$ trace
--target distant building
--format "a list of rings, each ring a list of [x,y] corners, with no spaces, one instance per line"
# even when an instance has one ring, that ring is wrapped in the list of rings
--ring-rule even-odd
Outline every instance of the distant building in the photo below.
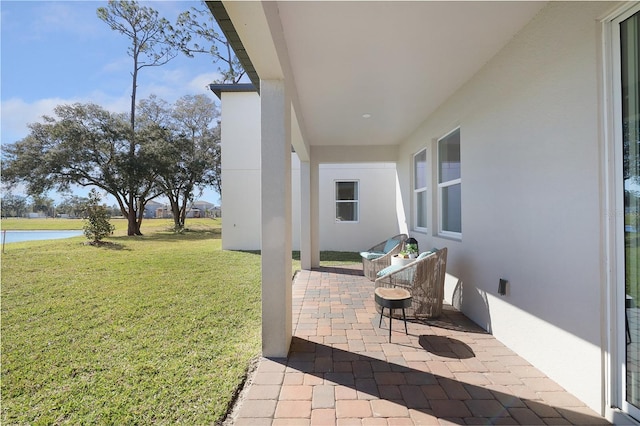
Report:
[[[197,201],[192,204],[186,216],[188,218],[220,217],[220,208],[209,202],[205,201]],[[169,203],[162,203],[152,200],[147,203],[145,207],[144,218],[172,219],[173,215]]]

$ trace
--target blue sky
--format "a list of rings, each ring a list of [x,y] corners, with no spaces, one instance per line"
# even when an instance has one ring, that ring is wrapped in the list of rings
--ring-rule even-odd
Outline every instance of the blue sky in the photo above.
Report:
[[[96,8],[107,5],[107,1],[11,1],[1,0],[0,5],[1,18],[0,29],[1,75],[0,96],[1,100],[0,123],[2,144],[15,142],[28,135],[27,123],[38,122],[43,115],[51,115],[55,105],[79,102],[94,102],[113,112],[127,112],[130,104],[132,59],[127,55],[128,38],[113,30],[96,16]],[[170,103],[184,95],[206,94],[218,104],[218,99],[205,87],[218,77],[217,66],[207,54],[189,58],[181,54],[165,66],[144,68],[139,75],[137,99],[145,99],[152,93]],[[140,5],[152,7],[173,23],[179,13],[193,6],[202,7],[199,1],[167,1],[139,1]],[[201,199],[218,204],[219,196],[212,190],[208,190]],[[58,194],[50,193],[51,198],[58,200]],[[84,195],[87,191],[78,189],[78,195]]]

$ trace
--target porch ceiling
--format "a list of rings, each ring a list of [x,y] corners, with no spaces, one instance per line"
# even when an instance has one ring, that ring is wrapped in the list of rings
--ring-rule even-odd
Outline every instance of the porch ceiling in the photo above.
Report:
[[[503,1],[494,2],[420,1],[401,2],[381,1],[327,2],[321,1],[240,2],[224,1],[224,5],[260,79],[286,77],[291,84],[293,105],[305,146],[368,145],[396,145],[409,135],[442,103],[472,76],[539,12],[546,2]]]

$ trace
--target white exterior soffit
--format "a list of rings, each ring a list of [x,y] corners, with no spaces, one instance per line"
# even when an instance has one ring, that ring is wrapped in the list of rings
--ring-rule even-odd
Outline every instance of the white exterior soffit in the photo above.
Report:
[[[398,145],[504,46],[543,8],[547,2],[506,1],[489,2],[481,1],[411,1],[407,2],[383,1],[328,2],[324,1],[273,1],[259,2],[223,1],[224,6],[243,45],[260,79],[286,79],[304,142],[311,146],[359,146]]]

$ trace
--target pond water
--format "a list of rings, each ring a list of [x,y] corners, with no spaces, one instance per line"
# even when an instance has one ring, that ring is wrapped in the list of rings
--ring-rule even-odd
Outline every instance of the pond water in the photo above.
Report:
[[[13,231],[7,230],[5,239],[5,231],[0,232],[0,238],[3,238],[5,243],[22,242],[26,241],[43,240],[60,239],[74,237],[83,235],[83,230],[31,230],[27,231],[23,230],[17,231]]]

